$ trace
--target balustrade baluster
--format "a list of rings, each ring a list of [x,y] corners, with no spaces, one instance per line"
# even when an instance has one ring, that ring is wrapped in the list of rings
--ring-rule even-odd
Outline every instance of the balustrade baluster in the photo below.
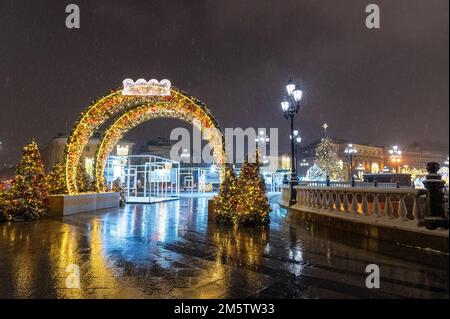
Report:
[[[341,209],[341,202],[342,204],[339,191],[337,192],[336,193],[336,197],[335,206],[337,212],[338,210],[338,213]]]
[[[386,216],[391,217],[389,218],[394,218],[393,213],[393,207],[391,199],[392,194],[386,194],[385,208],[385,212]]]
[[[327,207],[326,198],[326,194],[324,190],[322,193],[321,206],[321,208],[325,208]]]
[[[328,208],[329,210],[333,210],[334,208],[334,199],[333,192],[330,191],[328,195]]]
[[[343,207],[345,212],[350,212],[349,207],[350,207],[348,199],[348,193],[345,192],[343,196],[344,196]]]
[[[302,190],[302,206],[306,206],[307,196],[307,194],[306,190]]]
[[[297,206],[301,206],[302,195],[301,194],[302,191],[298,189],[296,191],[296,204]]]
[[[316,190],[316,197],[315,204],[315,208],[320,208],[320,191],[318,190]]]
[[[407,210],[406,205],[404,200],[405,196],[403,195],[399,195],[399,197],[398,214],[399,218],[400,218],[405,221],[407,221],[408,220],[407,215]]]
[[[353,192],[352,201],[352,211],[354,214],[358,214],[358,202],[357,195],[359,195],[355,192],[354,194]]]
[[[377,217],[381,217],[381,209],[379,201],[379,194],[373,194],[374,198],[373,207],[373,212]]]
[[[422,218],[421,209],[420,209],[418,196],[413,196],[413,202],[414,200],[413,207],[413,215],[414,219],[418,221],[422,220]]]
[[[362,211],[363,215],[369,215],[368,203],[367,198],[367,193],[363,193],[362,196]]]

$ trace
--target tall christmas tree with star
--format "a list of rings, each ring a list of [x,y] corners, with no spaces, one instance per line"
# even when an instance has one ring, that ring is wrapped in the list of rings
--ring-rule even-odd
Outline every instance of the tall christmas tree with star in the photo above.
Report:
[[[30,144],[26,145],[23,149],[22,157],[17,167],[10,195],[11,199],[11,207],[10,214],[16,219],[25,219],[23,220],[37,219],[43,216],[47,211],[47,202],[48,190],[45,179],[44,165],[36,142],[33,140]]]
[[[327,132],[328,125],[326,123],[323,125],[324,131],[324,136],[321,141],[318,145],[316,149],[316,160],[315,164],[319,170],[320,174],[324,175],[332,180],[342,180],[342,169],[337,155],[333,148],[333,144],[331,138],[328,137]]]

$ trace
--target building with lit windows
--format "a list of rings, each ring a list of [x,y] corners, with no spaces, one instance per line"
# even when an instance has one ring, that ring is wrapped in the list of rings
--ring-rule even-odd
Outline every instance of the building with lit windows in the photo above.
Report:
[[[391,156],[389,152],[391,146],[380,146],[364,144],[351,144],[357,150],[352,156],[353,165],[352,166],[354,175],[362,179],[363,175],[370,173],[375,174],[394,170],[396,165],[391,160]],[[399,146],[402,150],[402,154],[398,161],[399,167],[407,167],[420,169],[425,168],[428,162],[437,162],[443,166],[447,156],[447,152],[443,152],[438,150],[424,150],[420,144],[415,143],[404,147]],[[300,176],[305,176],[307,168],[315,163],[316,148],[320,141],[316,141],[299,149],[297,158]],[[350,156],[345,151],[350,142],[346,140],[338,139],[333,139],[333,148],[342,164],[344,175],[344,179],[348,180],[350,176]],[[301,169],[303,165],[306,169]]]
[[[42,146],[40,150],[44,163],[47,172],[51,170],[56,163],[63,161],[65,148],[68,139],[68,135],[60,133],[47,144]],[[94,160],[97,147],[101,141],[101,132],[96,132],[89,141],[83,152],[81,160],[82,164],[86,171],[91,177],[93,173]],[[126,156],[132,154],[134,143],[125,141],[121,141],[114,149],[111,154],[113,156]]]

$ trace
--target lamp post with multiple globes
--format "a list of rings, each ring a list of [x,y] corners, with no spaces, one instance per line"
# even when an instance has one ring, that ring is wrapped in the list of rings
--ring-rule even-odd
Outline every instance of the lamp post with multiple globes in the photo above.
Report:
[[[348,155],[349,157],[350,168],[350,172],[349,176],[351,181],[353,181],[354,177],[353,172],[353,155],[357,153],[357,149],[352,145],[354,144],[347,144],[349,145],[345,148],[344,153]]]
[[[285,118],[290,121],[291,152],[291,160],[290,193],[290,205],[295,204],[295,192],[293,186],[298,183],[298,179],[296,170],[295,159],[295,147],[294,128],[294,116],[298,113],[300,106],[300,101],[303,94],[302,90],[297,87],[290,79],[286,86],[287,95],[281,103],[282,110]]]
[[[402,156],[402,152],[398,146],[396,145],[394,145],[389,151],[390,157],[392,162],[395,163],[395,170],[398,175],[399,169],[399,163],[401,162]]]
[[[298,180],[296,172],[294,162],[295,164],[295,138],[291,138],[296,135],[294,135],[294,116],[298,113],[300,106],[300,101],[303,94],[302,90],[297,87],[290,79],[286,87],[287,95],[281,103],[282,110],[286,119],[290,120],[290,125],[291,147],[291,177],[290,179],[291,183],[297,183]]]

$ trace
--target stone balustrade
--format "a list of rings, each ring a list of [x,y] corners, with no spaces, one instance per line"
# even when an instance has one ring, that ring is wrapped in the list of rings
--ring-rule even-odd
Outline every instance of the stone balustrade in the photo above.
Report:
[[[422,207],[424,202],[423,191],[410,188],[378,187],[369,187],[365,185],[362,187],[336,186],[332,187],[306,186],[299,185],[294,187],[297,193],[296,198],[297,203],[291,207],[299,209],[313,208],[345,214],[356,214],[364,216],[373,216],[378,218],[385,217],[405,221],[419,221],[423,219],[423,211]]]
[[[325,187],[349,187],[372,188],[409,188],[411,187],[400,186],[396,183],[380,183],[368,182],[356,181],[352,182],[332,181],[328,182],[324,181],[302,181],[297,184],[300,186]]]
[[[448,253],[448,246],[449,230],[444,228],[429,229],[423,226],[424,216],[427,204],[426,191],[410,187],[398,188],[391,185],[383,187],[371,187],[365,184],[353,187],[346,184],[339,185],[335,184],[315,186],[300,184],[292,188],[296,193],[296,201],[295,205],[289,205],[290,194],[291,188],[287,185],[282,187],[280,205],[290,209],[295,216],[310,223],[338,230],[344,232],[348,232],[379,241],[400,244],[418,248],[427,248],[441,252]]]

